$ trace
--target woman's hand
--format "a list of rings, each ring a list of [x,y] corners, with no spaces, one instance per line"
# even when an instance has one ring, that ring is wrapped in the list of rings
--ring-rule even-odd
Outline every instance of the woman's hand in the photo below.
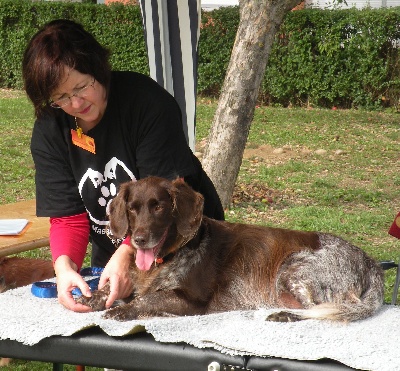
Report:
[[[129,269],[133,250],[131,246],[125,244],[121,244],[112,256],[104,269],[99,282],[99,290],[103,287],[105,283],[109,281],[110,285],[110,294],[105,305],[107,309],[111,307],[115,300],[126,298],[131,294],[133,289]]]
[[[84,296],[91,296],[91,292],[89,286],[77,272],[77,266],[67,255],[61,255],[56,259],[54,266],[56,277],[58,296],[58,301],[66,308],[76,312],[89,312],[93,310],[91,308],[75,302],[71,292],[74,288],[78,287]]]

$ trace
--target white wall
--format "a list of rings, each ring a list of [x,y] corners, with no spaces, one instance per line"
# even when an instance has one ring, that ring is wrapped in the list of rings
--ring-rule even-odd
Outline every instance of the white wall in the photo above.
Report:
[[[354,7],[360,9],[368,7],[373,8],[389,7],[393,7],[400,6],[400,0],[347,0],[347,5],[343,3],[339,5],[332,0],[305,0],[305,6],[308,8],[312,7],[314,8],[345,9]]]
[[[221,7],[222,6],[238,6],[239,4],[239,0],[201,0],[201,7],[205,10],[210,10]]]

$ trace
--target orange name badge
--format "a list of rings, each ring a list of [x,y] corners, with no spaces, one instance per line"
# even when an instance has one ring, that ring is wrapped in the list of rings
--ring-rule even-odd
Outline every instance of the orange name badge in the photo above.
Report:
[[[95,150],[95,144],[94,139],[82,133],[78,133],[76,130],[72,129],[71,130],[72,143],[77,146],[94,154],[96,153]]]

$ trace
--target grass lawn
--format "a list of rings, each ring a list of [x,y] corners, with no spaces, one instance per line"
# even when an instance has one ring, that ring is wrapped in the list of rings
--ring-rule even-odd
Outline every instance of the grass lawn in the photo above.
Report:
[[[337,234],[359,246],[379,260],[398,260],[400,256],[400,242],[388,235],[387,231],[400,208],[400,163],[399,159],[400,115],[394,111],[374,112],[355,110],[333,110],[267,107],[257,107],[231,205],[226,215],[228,220],[297,229],[316,230]],[[29,144],[33,121],[33,110],[22,92],[0,89],[0,204],[34,198],[34,166],[30,155]],[[198,103],[197,114],[197,150],[201,156],[217,104],[216,100],[201,98]],[[34,362],[15,361],[10,367],[3,370],[50,370],[52,366]],[[386,301],[390,301],[395,274],[392,269],[386,273]],[[49,256],[46,249],[23,254],[27,256]],[[86,368],[90,371],[101,369]]]

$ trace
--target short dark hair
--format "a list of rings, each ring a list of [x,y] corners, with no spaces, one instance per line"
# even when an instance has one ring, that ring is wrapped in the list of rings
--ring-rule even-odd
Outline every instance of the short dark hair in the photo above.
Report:
[[[64,73],[65,66],[72,68],[83,74],[91,75],[108,90],[111,73],[109,59],[110,51],[105,48],[81,25],[71,20],[61,19],[49,22],[34,35],[28,44],[23,56],[22,71],[25,91],[32,102],[34,106],[36,118],[51,110],[49,104],[50,96],[59,85]]]

